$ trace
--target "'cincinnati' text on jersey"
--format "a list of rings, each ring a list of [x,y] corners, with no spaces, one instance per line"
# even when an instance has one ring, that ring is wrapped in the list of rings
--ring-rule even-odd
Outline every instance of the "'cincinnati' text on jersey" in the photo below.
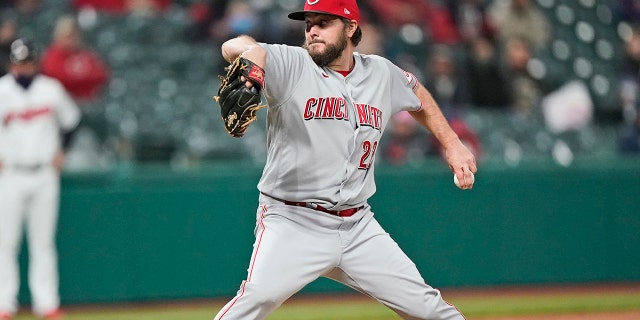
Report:
[[[304,115],[303,116],[305,120],[318,119],[348,120],[348,113],[345,99],[341,97],[313,97],[308,99],[305,105]]]
[[[367,104],[355,104],[358,115],[358,121],[360,125],[365,126],[369,126],[374,128],[380,131],[382,123],[382,111],[378,108],[374,106]]]
[[[347,104],[344,98],[340,97],[312,97],[307,100],[303,116],[305,120],[322,119],[349,120]],[[378,130],[381,130],[382,120],[382,111],[377,107],[367,104],[355,104],[355,109],[357,113],[357,119],[360,125],[373,127]]]

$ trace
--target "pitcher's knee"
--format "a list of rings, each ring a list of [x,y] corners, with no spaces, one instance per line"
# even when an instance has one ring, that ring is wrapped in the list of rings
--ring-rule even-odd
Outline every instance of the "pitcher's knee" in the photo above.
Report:
[[[463,320],[465,319],[461,313],[452,305],[443,300],[439,294],[431,296],[427,296],[424,300],[415,302],[411,305],[407,306],[406,312],[398,312],[404,319],[419,320]]]
[[[287,292],[283,292],[281,287],[276,287],[251,283],[245,283],[245,293],[251,300],[251,302],[266,309],[270,309],[274,310],[282,304],[291,294]]]
[[[219,320],[231,320],[254,319],[260,320],[265,319],[276,309],[283,303],[286,298],[281,292],[281,290],[275,290],[270,286],[257,285],[254,283],[243,282],[235,298],[225,305],[219,312],[214,319]]]

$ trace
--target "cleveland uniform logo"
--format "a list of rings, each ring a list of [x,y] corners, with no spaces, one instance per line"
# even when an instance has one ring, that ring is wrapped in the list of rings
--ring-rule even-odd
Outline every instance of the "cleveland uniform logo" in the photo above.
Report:
[[[48,106],[43,107],[25,110],[21,111],[17,111],[6,114],[3,120],[3,124],[6,126],[15,120],[30,121],[37,118],[51,114],[53,111],[52,107]]]

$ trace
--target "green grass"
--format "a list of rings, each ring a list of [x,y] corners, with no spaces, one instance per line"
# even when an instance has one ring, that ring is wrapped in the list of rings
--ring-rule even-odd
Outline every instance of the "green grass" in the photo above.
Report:
[[[495,316],[549,314],[588,313],[619,311],[640,310],[640,292],[634,293],[620,293],[612,294],[608,293],[600,294],[577,295],[563,294],[554,294],[546,296],[538,296],[528,297],[522,296],[504,297],[465,298],[453,299],[450,301],[466,315],[470,317],[482,317]]]
[[[615,293],[608,292],[600,294],[595,293],[585,294],[558,294],[527,296],[518,295],[455,297],[448,299],[470,319],[514,315],[589,313],[636,310],[640,310],[640,292],[629,292]],[[307,299],[295,302],[288,302],[271,315],[270,320],[328,320],[332,319],[349,320],[394,320],[401,319],[390,310],[378,303],[371,300],[347,298],[342,301],[335,299],[329,300],[325,298],[314,301]],[[117,306],[68,308],[66,320],[176,320],[211,319],[222,305],[214,302],[186,304],[172,303],[162,305],[127,307]],[[23,311],[15,320],[36,320],[27,311]]]

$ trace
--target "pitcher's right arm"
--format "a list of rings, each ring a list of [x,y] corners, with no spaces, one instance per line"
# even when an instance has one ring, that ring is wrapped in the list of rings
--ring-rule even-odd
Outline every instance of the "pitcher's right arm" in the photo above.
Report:
[[[254,38],[246,35],[242,35],[235,38],[230,39],[223,43],[221,49],[223,58],[228,62],[233,62],[239,55],[247,59],[263,68],[266,63],[266,51],[258,44]]]

